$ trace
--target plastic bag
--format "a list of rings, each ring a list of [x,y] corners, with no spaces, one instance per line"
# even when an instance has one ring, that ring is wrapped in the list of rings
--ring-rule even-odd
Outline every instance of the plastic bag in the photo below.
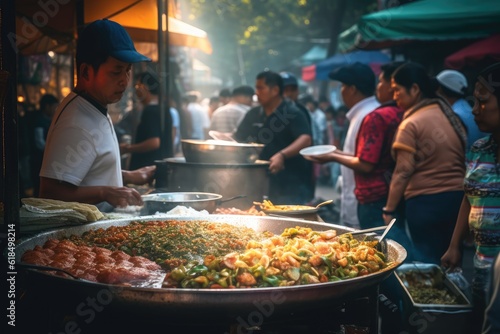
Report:
[[[461,268],[456,268],[452,271],[446,273],[447,278],[457,286],[471,302],[471,288],[470,284],[465,277]]]

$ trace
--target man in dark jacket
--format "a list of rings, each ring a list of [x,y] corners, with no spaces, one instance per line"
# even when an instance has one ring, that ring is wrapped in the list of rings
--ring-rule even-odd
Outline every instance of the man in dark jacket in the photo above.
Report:
[[[260,105],[249,110],[240,124],[234,136],[238,142],[257,142],[265,145],[260,155],[260,159],[270,161],[269,169],[270,173],[269,198],[274,204],[302,204],[310,201],[311,176],[307,161],[298,154],[300,150],[311,145],[311,129],[305,115],[293,104],[283,98],[283,80],[280,74],[270,71],[265,71],[258,74],[256,78],[256,92]]]

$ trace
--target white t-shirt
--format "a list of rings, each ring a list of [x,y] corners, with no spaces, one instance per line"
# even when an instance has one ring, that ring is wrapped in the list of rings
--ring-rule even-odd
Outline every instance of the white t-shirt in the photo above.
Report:
[[[210,129],[213,130],[226,133],[235,132],[238,126],[241,122],[247,112],[250,108],[250,106],[233,102],[229,102],[227,105],[222,106],[215,110],[212,116],[211,122]]]
[[[318,108],[312,113],[312,117],[313,121],[317,124],[319,132],[319,136],[318,141],[319,141],[319,145],[325,144],[325,134],[327,126],[327,121],[325,113],[320,109]]]
[[[358,202],[354,194],[355,184],[354,172],[351,168],[341,165],[342,184],[341,203],[340,222],[352,227],[359,227],[359,223],[357,211]],[[359,129],[365,116],[379,106],[380,104],[374,96],[362,100],[353,106],[346,115],[346,116],[349,121],[349,127],[345,139],[343,148],[343,152],[354,155],[356,147],[356,140]]]
[[[172,127],[175,128],[176,132],[174,143],[174,147],[177,147],[180,143],[180,117],[178,112],[176,108],[170,107],[170,112],[172,120]]]
[[[205,139],[205,130],[209,129],[210,123],[210,119],[206,110],[198,103],[189,103],[187,107],[188,113],[189,111],[191,115],[192,127],[191,139]]]
[[[91,103],[76,93],[72,92],[63,100],[57,109],[47,136],[46,147],[40,176],[68,182],[77,186],[123,186],[119,146],[116,134],[110,116],[106,116]]]

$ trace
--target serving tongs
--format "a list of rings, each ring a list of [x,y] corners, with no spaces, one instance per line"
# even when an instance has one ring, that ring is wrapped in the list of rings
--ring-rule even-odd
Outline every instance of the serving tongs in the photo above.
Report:
[[[357,235],[358,234],[364,234],[371,233],[384,230],[380,238],[376,239],[377,242],[376,247],[385,254],[387,250],[387,246],[385,242],[382,242],[388,233],[395,223],[397,218],[393,218],[388,225],[365,229],[344,233],[345,234]]]
[[[361,234],[365,234],[384,230],[383,234],[381,236],[378,240],[378,242],[381,242],[386,236],[396,221],[396,220],[397,219],[393,218],[388,225],[365,229],[348,232],[346,233],[353,235]]]

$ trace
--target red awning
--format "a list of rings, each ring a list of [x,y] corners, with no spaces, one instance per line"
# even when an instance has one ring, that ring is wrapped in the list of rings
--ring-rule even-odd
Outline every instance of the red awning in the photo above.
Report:
[[[459,70],[466,66],[474,67],[479,62],[488,58],[494,61],[500,61],[500,33],[471,44],[457,52],[449,56],[445,60],[445,65],[450,68]]]
[[[302,80],[307,81],[312,81],[315,79],[316,75],[316,65],[308,65],[310,66],[303,67],[302,70]]]

